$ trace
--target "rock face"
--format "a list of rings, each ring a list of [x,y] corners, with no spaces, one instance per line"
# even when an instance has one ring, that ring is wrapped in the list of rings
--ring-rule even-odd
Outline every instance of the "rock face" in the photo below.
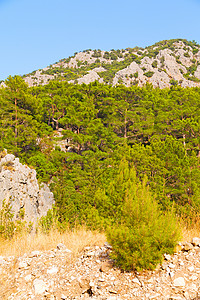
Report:
[[[0,257],[0,299],[19,300],[33,299],[37,300],[46,299],[59,300],[64,299],[68,300],[77,299],[116,300],[127,300],[131,299],[136,300],[154,300],[191,300],[200,299],[200,248],[194,245],[191,250],[185,252],[183,243],[180,245],[182,249],[173,255],[165,255],[165,259],[161,265],[159,265],[155,271],[147,271],[140,274],[136,272],[125,272],[115,267],[109,255],[112,250],[106,243],[100,247],[99,246],[91,247],[85,247],[78,256],[73,258],[73,253],[62,244],[58,244],[57,248],[46,251],[34,251],[19,257]]]
[[[18,158],[11,154],[7,154],[2,158],[0,160],[0,208],[1,208],[3,200],[7,202],[11,201],[12,211],[14,214],[14,219],[19,219],[23,214],[23,219],[28,223],[31,221],[34,225],[39,217],[46,215],[47,211],[51,208],[54,201],[53,194],[45,183],[40,189],[36,176],[36,171],[32,169],[27,166],[20,163]]]

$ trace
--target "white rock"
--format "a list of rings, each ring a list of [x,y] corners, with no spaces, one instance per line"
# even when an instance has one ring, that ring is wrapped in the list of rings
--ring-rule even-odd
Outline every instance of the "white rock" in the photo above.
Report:
[[[185,279],[183,277],[179,277],[173,280],[175,281],[173,283],[175,287],[185,287]]]
[[[194,266],[190,266],[189,268],[188,266],[188,270],[191,272],[195,271],[194,270]]]
[[[39,279],[35,279],[33,283],[34,290],[36,295],[42,294],[46,291],[48,291],[48,288],[44,281]]]
[[[18,265],[18,267],[19,269],[26,268],[29,266],[28,262],[24,261],[20,261]]]
[[[200,246],[200,238],[196,237],[193,238],[191,243],[195,246]]]
[[[32,251],[30,257],[37,257],[42,253],[40,251]]]
[[[65,250],[66,248],[66,247],[63,243],[59,243],[57,246],[57,249],[60,250]]]
[[[25,281],[30,281],[32,277],[32,275],[30,274],[24,277]]]
[[[168,254],[164,254],[165,261],[166,260],[170,260],[171,258],[172,257]]]
[[[140,281],[136,278],[132,279],[132,282],[137,284],[140,285],[141,285]]]
[[[199,278],[195,275],[192,275],[189,279],[193,281],[197,280]]]
[[[56,267],[52,267],[52,268],[47,270],[47,274],[54,274],[58,273],[58,268]]]
[[[94,287],[95,285],[96,284],[92,281],[90,281],[89,284],[90,287]]]
[[[177,267],[173,264],[171,263],[167,266],[171,269],[175,269],[173,268]]]

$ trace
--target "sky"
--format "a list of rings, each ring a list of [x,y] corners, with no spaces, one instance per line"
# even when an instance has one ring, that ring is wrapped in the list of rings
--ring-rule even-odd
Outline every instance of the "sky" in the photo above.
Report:
[[[119,49],[138,46],[145,47],[153,44],[161,40],[181,38],[189,40],[194,40],[200,44],[200,0],[165,0],[161,1],[155,0],[103,0],[99,1],[89,0],[7,0],[0,0],[0,80],[4,80],[10,75],[22,75],[47,66],[62,59],[73,55],[74,53],[87,49],[99,49],[104,50]]]

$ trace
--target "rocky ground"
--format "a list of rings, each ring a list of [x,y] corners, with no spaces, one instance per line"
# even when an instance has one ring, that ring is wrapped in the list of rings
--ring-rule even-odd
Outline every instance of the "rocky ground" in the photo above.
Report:
[[[21,257],[0,257],[0,299],[14,300],[29,299],[64,299],[92,299],[107,300],[140,299],[166,299],[170,300],[193,299],[200,299],[200,239],[194,238],[191,243],[180,244],[174,256],[166,255],[163,264],[154,271],[149,271],[142,274],[131,272],[124,272],[113,266],[108,254],[113,250],[107,243],[101,247],[86,247],[78,257],[74,257],[72,252],[66,248],[64,244],[58,244],[56,249],[44,252],[34,251],[29,255],[25,254]]]

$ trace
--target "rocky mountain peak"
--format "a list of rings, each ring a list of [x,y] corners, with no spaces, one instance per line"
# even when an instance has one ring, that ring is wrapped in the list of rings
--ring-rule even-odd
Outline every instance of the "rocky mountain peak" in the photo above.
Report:
[[[144,48],[135,47],[118,50],[111,49],[110,51],[94,50],[89,49],[75,54],[71,57],[62,60],[41,70],[34,71],[30,74],[24,75],[24,80],[31,86],[42,84],[46,84],[51,80],[65,80],[70,83],[87,84],[96,80],[102,83],[115,85],[122,84],[129,86],[137,84],[141,87],[148,82],[155,87],[165,88],[174,85],[180,85],[183,87],[191,87],[200,86],[200,46],[195,42],[190,42],[186,40],[175,39],[173,40],[167,40],[159,42],[151,46]]]

